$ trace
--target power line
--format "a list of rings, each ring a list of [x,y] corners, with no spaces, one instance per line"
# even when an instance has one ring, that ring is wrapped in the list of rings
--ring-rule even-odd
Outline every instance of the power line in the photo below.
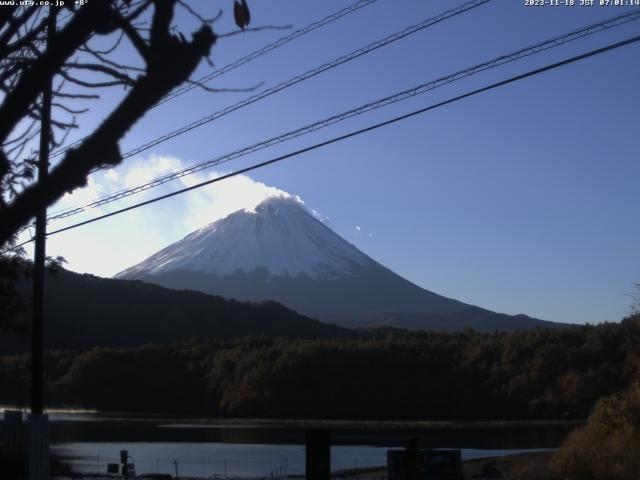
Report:
[[[640,35],[621,41],[551,64],[530,71],[448,99],[443,101],[387,120],[295,151],[251,166],[240,169],[228,174],[212,179],[133,205],[65,227],[49,232],[49,236],[67,231],[132,210],[193,190],[260,168],[345,140],[398,122],[461,100],[479,94],[570,64],[640,41]],[[32,242],[31,239],[2,252],[4,254]]]
[[[363,55],[445,20],[487,3],[492,0],[474,0],[464,4],[418,23],[354,51],[290,79],[275,86],[191,123],[177,130],[171,132],[123,154],[122,159],[128,158],[170,139],[180,135],[258,101],[294,85]],[[82,210],[75,208],[58,210],[49,219],[65,218]],[[94,173],[107,167],[100,167],[90,171]],[[109,196],[120,194],[122,192],[118,192]]]
[[[206,83],[255,59],[295,39],[332,22],[378,0],[360,0],[355,3],[324,18],[275,41],[263,47],[236,61],[210,73],[197,80],[198,84]],[[175,90],[158,102],[156,106],[169,101],[199,86],[196,84],[190,84]]]
[[[196,84],[192,84],[179,88],[168,94],[155,104],[150,110],[188,92],[202,84],[206,83],[235,69],[306,34],[331,23],[343,17],[375,2],[379,0],[359,0],[354,3],[325,17],[274,41],[257,50],[198,79]],[[52,153],[51,158],[58,156],[70,149],[75,147],[82,143],[87,137],[83,138]]]
[[[124,153],[121,158],[125,159],[138,154],[150,148],[222,117],[230,113],[283,90],[364,55],[427,28],[487,3],[493,0],[472,0],[407,28],[340,57],[288,80],[224,109],[213,113],[180,128],[159,137]]]
[[[98,207],[147,190],[211,167],[222,164],[260,150],[318,130],[342,121],[432,90],[467,77],[564,44],[569,42],[631,21],[640,19],[640,10],[627,14],[621,15],[605,21],[594,24],[513,52],[435,80],[424,83],[412,88],[313,123],[243,148],[222,156],[217,157],[193,166],[162,176],[143,184],[115,192],[82,206],[66,209],[50,216],[48,220],[55,220],[69,217],[83,212],[88,209]]]
[[[297,75],[272,87],[225,108],[217,111],[161,136],[122,154],[120,158],[125,159],[138,154],[148,149],[220,118],[239,109],[249,105],[311,78],[401,39],[489,2],[493,0],[472,0],[457,7],[444,12],[370,44],[317,67],[304,73]],[[91,173],[101,170],[108,167],[95,168]]]

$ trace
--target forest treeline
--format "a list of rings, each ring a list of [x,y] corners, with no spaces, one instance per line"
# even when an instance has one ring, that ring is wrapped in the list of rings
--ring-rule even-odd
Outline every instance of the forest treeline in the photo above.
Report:
[[[465,420],[586,418],[599,398],[622,390],[640,377],[640,315],[634,315],[619,323],[489,334],[470,331],[451,333],[388,331],[365,332],[355,337],[331,339],[284,339],[254,338],[184,342],[167,345],[150,345],[128,348],[96,348],[86,351],[49,351],[46,361],[47,405],[95,408],[101,410],[263,418],[309,418]],[[28,354],[0,355],[0,403],[23,404],[28,402]]]

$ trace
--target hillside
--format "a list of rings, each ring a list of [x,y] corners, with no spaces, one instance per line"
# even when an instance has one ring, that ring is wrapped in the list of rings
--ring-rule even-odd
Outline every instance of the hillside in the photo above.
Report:
[[[250,303],[229,300],[195,291],[169,289],[137,281],[116,280],[62,271],[57,278],[47,278],[45,298],[46,305],[45,340],[48,349],[84,349],[96,346],[134,346],[146,343],[168,343],[196,338],[203,339],[210,338],[225,339],[252,336],[311,338],[324,338],[350,335],[349,330],[320,322],[298,314],[274,302]],[[0,351],[7,352],[23,351],[28,347],[26,336],[2,334],[0,338]]]

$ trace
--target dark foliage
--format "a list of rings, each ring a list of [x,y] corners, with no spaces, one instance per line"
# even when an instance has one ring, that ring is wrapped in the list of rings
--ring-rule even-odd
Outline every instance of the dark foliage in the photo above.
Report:
[[[18,312],[24,310],[24,304],[22,296],[18,293],[18,286],[21,281],[27,280],[30,276],[31,270],[23,260],[17,256],[0,256],[0,332],[8,330],[24,330],[24,325],[18,325],[15,319]]]
[[[60,270],[55,277],[49,276],[45,284],[45,302],[47,306],[47,316],[45,324],[45,345],[50,349],[88,349],[96,346],[119,347],[139,346],[144,343],[170,343],[184,341],[194,338],[211,338],[224,339],[260,335],[275,337],[322,338],[353,335],[352,331],[339,327],[325,324],[301,315],[274,302],[249,303],[236,301],[192,291],[178,291],[136,281],[112,280]],[[27,336],[0,332],[0,353],[18,353],[28,351],[29,345]],[[17,319],[23,324],[28,324],[30,311],[25,308]],[[23,298],[30,298],[30,285],[26,282],[22,283]]]
[[[586,418],[599,397],[622,390],[638,377],[640,366],[640,317],[636,315],[616,324],[489,334],[471,331],[448,333],[390,331],[361,333],[359,337],[335,339],[281,339],[251,338],[235,340],[195,341],[171,345],[150,345],[133,348],[98,348],[83,352],[60,351],[50,353],[46,362],[48,399],[49,404],[91,407],[106,410],[122,410],[247,417],[488,420]],[[27,401],[28,358],[25,354],[0,356],[0,402],[11,403]]]
[[[4,335],[10,332],[21,334],[25,334],[30,326],[27,317],[26,303],[31,297],[25,286],[31,281],[33,269],[33,263],[26,260],[20,255],[0,255],[0,346]],[[55,279],[62,270],[62,264],[67,262],[63,257],[46,257],[45,269],[50,280]]]
[[[599,401],[590,416],[586,426],[571,433],[560,450],[556,452],[552,460],[552,467],[556,477],[569,480],[637,480],[640,467],[640,383],[635,383],[623,392],[615,394]]]

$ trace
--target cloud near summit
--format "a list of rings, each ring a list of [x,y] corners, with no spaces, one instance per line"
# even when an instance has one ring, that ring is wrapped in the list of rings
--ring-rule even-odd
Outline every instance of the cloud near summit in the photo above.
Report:
[[[293,198],[302,203],[302,199],[298,196],[255,180],[246,175],[240,175],[185,193],[175,198],[179,201],[161,201],[157,204],[158,208],[175,210],[176,217],[182,218],[185,228],[193,230],[224,217],[238,210],[254,211],[255,207],[267,198],[276,197]],[[87,204],[103,196],[117,191],[146,183],[154,179],[183,169],[187,166],[180,159],[170,156],[162,156],[153,154],[146,158],[127,163],[117,168],[97,173],[91,176],[87,186],[65,196],[55,209]],[[150,189],[130,197],[131,203],[152,198],[160,194],[191,186],[227,174],[226,171],[207,170],[185,176],[159,187]],[[119,202],[111,206],[121,206]]]
[[[63,256],[69,261],[69,269],[109,276],[144,258],[154,251],[175,241],[195,230],[241,209],[253,211],[257,205],[268,198],[275,197],[293,198],[304,204],[298,196],[255,180],[245,175],[239,175],[132,211],[50,237],[48,250],[53,254]],[[89,178],[87,186],[64,196],[50,211],[54,212],[63,209],[85,205],[112,193],[145,183],[158,177],[178,171],[189,165],[176,157],[151,154],[146,158],[128,161],[114,169],[97,172]],[[107,205],[90,209],[79,215],[51,223],[50,229],[58,228],[199,183],[229,173],[222,171],[208,170],[189,175]]]

